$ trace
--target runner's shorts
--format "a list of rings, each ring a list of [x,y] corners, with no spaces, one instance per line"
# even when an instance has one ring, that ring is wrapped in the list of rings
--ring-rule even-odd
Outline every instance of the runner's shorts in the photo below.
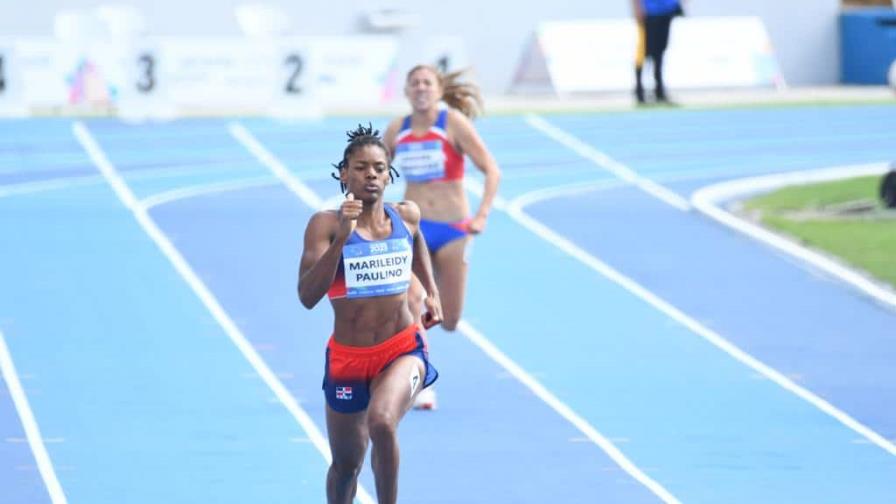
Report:
[[[416,324],[412,324],[383,342],[369,347],[350,346],[338,343],[331,337],[327,345],[323,388],[328,405],[334,410],[341,413],[353,413],[366,410],[370,397],[370,382],[399,357],[406,355],[416,356],[424,363],[425,373],[422,388],[429,387],[438,377],[438,372],[429,362],[427,345]]]

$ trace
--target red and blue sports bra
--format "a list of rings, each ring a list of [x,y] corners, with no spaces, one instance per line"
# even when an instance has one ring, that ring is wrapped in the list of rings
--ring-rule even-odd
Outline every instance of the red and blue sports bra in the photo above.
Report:
[[[366,240],[353,230],[343,248],[342,255],[335,278],[328,291],[329,299],[344,298],[357,298],[392,295],[404,292],[409,288],[412,268],[413,248],[413,239],[397,210],[387,203],[384,208],[391,221],[392,231],[388,237],[382,240]]]
[[[464,173],[464,156],[457,151],[448,139],[446,132],[448,109],[441,109],[434,124],[423,136],[414,136],[411,127],[411,116],[406,116],[403,121],[399,132],[396,138],[396,146],[393,164],[405,177],[407,182],[414,183],[424,183],[436,181],[462,180]]]

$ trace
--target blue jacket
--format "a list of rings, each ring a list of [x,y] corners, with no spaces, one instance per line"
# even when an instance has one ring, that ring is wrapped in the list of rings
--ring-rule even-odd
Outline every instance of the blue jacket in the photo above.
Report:
[[[641,2],[645,15],[659,15],[668,14],[676,10],[679,6],[679,0],[641,0]]]

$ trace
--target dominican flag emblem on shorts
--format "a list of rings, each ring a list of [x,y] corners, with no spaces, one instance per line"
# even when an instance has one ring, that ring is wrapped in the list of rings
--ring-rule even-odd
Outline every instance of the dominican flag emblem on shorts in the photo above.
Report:
[[[343,387],[337,386],[335,390],[336,392],[336,399],[345,400],[352,400],[352,387],[347,386]]]

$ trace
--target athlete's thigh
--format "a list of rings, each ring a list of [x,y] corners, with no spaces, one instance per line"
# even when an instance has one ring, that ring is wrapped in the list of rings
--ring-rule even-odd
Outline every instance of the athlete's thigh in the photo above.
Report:
[[[451,242],[442,247],[434,257],[433,262],[437,275],[437,282],[442,306],[443,314],[446,319],[455,321],[460,318],[463,307],[465,292],[467,272],[468,267],[465,258],[468,236]]]
[[[335,462],[351,464],[362,464],[369,438],[367,424],[367,409],[354,413],[341,413],[334,410],[326,404],[326,421],[330,448]]]
[[[413,398],[422,387],[425,376],[425,368],[421,359],[411,355],[404,355],[396,359],[378,376],[371,383],[371,398],[368,410],[371,415],[384,414],[394,417],[397,421],[410,408]]]

